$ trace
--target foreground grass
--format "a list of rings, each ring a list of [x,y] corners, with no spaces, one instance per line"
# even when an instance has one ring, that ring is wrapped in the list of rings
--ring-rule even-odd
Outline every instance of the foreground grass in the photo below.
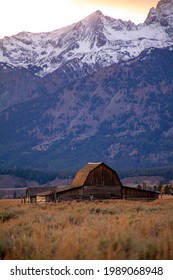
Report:
[[[161,199],[153,202],[111,201],[99,202],[80,202],[34,205],[21,205],[20,201],[14,200],[8,201],[0,200],[0,259],[76,259],[111,259],[139,259],[173,259],[173,199],[166,200]]]

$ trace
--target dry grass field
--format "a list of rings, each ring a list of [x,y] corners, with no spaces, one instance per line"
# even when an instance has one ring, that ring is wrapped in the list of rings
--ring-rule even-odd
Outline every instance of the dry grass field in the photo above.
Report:
[[[54,259],[95,260],[106,259],[104,260],[133,259],[140,260],[163,259],[168,260],[173,259],[173,197],[170,199],[160,199],[152,202],[116,201],[94,202],[71,202],[52,204],[28,205],[21,205],[20,200],[0,200],[0,259],[5,259],[9,260],[16,259],[20,260],[23,259],[33,260],[42,259]]]

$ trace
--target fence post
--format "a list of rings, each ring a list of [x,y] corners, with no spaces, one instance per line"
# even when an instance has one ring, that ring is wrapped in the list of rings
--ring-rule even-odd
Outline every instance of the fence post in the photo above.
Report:
[[[54,189],[53,195],[53,199],[56,204],[56,191]]]

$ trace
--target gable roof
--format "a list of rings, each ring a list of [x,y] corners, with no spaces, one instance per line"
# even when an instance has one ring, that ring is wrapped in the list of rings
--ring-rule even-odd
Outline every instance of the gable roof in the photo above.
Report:
[[[94,162],[90,162],[87,164],[82,168],[78,171],[72,183],[72,187],[76,187],[83,186],[89,174],[89,173],[102,164],[103,164],[103,162],[93,163]]]

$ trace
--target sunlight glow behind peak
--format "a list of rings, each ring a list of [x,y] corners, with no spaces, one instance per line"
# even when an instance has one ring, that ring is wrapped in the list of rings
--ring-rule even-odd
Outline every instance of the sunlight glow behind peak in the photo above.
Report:
[[[130,1],[124,0],[120,1],[116,0],[94,0],[90,1],[86,0],[65,0],[61,1],[55,0],[1,0],[1,11],[0,24],[1,28],[0,33],[0,38],[3,38],[5,36],[11,36],[23,31],[38,32],[43,32],[52,31],[79,21],[86,17],[92,13],[97,10],[101,10],[103,14],[112,17],[116,19],[129,20],[133,21],[135,23],[141,23],[145,20],[150,8],[157,5],[158,0],[134,0]]]

